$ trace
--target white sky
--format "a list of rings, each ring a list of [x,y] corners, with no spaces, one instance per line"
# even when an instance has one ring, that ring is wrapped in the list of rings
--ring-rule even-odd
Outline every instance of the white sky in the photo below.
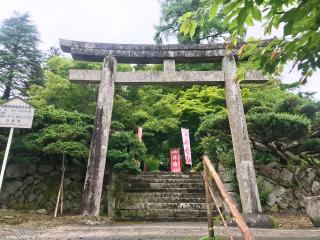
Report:
[[[41,48],[45,50],[52,46],[58,46],[58,39],[62,38],[74,40],[116,43],[153,43],[154,30],[154,26],[158,24],[160,17],[160,0],[0,0],[0,21],[11,16],[14,11],[25,12],[29,12],[40,33],[42,42]],[[301,91],[317,91],[316,99],[320,99],[320,70],[310,78],[306,86],[301,87]],[[299,73],[296,69],[289,74],[290,65],[285,70],[282,78],[284,82],[292,82],[297,80],[301,77]],[[255,27],[248,30],[248,35],[256,37],[263,37],[263,30],[259,27]]]

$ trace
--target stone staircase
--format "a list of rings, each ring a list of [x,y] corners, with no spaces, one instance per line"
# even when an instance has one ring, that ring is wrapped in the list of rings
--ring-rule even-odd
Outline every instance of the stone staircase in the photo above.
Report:
[[[203,179],[201,173],[176,173],[162,172],[160,173],[147,173],[137,176],[126,176],[123,180],[121,197],[116,205],[115,214],[117,220],[132,220],[155,221],[206,221],[206,209],[205,192]]]

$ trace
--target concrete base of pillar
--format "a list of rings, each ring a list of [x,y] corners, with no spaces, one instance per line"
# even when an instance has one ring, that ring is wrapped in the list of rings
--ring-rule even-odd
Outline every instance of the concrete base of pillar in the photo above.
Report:
[[[249,228],[275,228],[275,224],[274,220],[271,216],[264,214],[242,214],[242,215],[246,222]],[[230,220],[226,222],[228,226],[237,226],[236,222],[234,220]]]

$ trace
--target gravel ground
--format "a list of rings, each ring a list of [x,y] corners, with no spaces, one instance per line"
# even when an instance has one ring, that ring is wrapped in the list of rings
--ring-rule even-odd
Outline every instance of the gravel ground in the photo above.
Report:
[[[104,217],[92,218],[77,216],[67,216],[55,218],[48,215],[43,215],[28,211],[14,211],[0,210],[0,239],[10,240],[23,239],[40,240],[45,239],[74,240],[78,239],[87,240],[96,240],[100,239],[117,240],[138,240],[142,239],[151,240],[197,240],[203,237],[207,234],[207,227],[205,222],[134,222],[121,222],[115,223]],[[311,222],[305,214],[274,214],[273,216],[277,223],[278,229],[250,229],[256,239],[267,240],[320,240],[320,229],[313,228]],[[239,230],[235,228],[230,228],[235,240],[242,239]],[[215,232],[217,236],[226,236],[226,232],[223,227],[218,227]]]
[[[70,225],[54,227],[36,228],[2,225],[0,229],[0,239],[12,240],[21,239],[29,239],[33,240],[40,239],[80,240],[98,240],[102,239],[115,240],[138,240],[142,239],[153,240],[194,240],[199,239],[207,233],[206,223],[182,222],[173,222],[171,223],[120,223],[101,226],[74,225]],[[320,240],[320,229],[287,230],[285,229],[251,229],[251,231],[255,237],[255,239],[268,240]],[[238,230],[234,228],[230,228],[234,239],[242,239]],[[226,233],[222,227],[216,230],[216,236],[226,236]]]

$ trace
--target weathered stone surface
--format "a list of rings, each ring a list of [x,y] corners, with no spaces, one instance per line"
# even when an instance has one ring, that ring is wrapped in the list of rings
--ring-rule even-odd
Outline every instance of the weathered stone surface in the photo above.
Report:
[[[308,183],[311,183],[315,177],[315,172],[316,171],[312,170],[308,172],[308,175],[307,179]]]
[[[115,73],[115,85],[137,85],[168,84],[181,84],[188,85],[192,84],[201,85],[220,85],[224,84],[224,79],[222,71],[182,71],[178,72],[170,71],[156,71],[152,72],[119,72]],[[101,70],[90,70],[71,69],[69,72],[69,78],[72,82],[81,83],[98,84],[101,80]],[[262,83],[267,81],[263,75],[259,72],[255,71],[247,71],[245,78],[244,83]]]
[[[38,214],[48,214],[48,211],[45,209],[39,209],[35,212]]]
[[[7,168],[5,174],[5,178],[9,179],[10,178],[15,178],[24,177],[28,174],[28,170],[27,166],[20,164],[10,164]]]
[[[37,195],[33,193],[32,193],[27,197],[27,201],[29,202],[33,202],[37,199]]]
[[[270,209],[271,212],[278,212],[279,210],[277,205],[275,205],[277,204],[273,205]]]
[[[280,170],[279,164],[275,163],[276,162],[272,162],[270,163],[264,167],[263,167],[261,171],[263,175],[274,180],[277,180],[278,179],[280,175],[280,172],[279,168]]]
[[[286,191],[287,190],[283,187],[278,185],[279,186],[276,186],[273,192],[275,195],[275,196],[279,197],[283,195]]]
[[[75,180],[76,181],[81,181],[83,178],[83,176],[81,172],[77,171],[73,172],[70,174],[71,179]]]
[[[11,194],[17,191],[23,184],[23,182],[21,181],[13,180],[15,181],[10,181],[6,182],[6,188],[5,188],[8,193]]]
[[[106,56],[111,55],[117,59],[119,63],[162,63],[164,59],[175,59],[177,63],[194,62],[210,63],[216,61],[221,61],[225,54],[226,44],[197,44],[185,45],[175,44],[163,45],[141,44],[114,44],[106,43],[84,42],[60,39],[60,46],[63,51],[70,53],[75,60],[98,61],[102,62]],[[235,54],[238,49],[231,51]]]
[[[268,181],[266,180],[263,181],[263,186],[265,190],[265,191],[270,192],[272,192],[274,189],[274,185]]]
[[[280,179],[284,180],[285,181],[290,183],[293,177],[293,173],[286,169],[283,169],[280,174]]]
[[[40,165],[38,169],[39,172],[48,173],[52,172],[53,171],[53,167],[50,165],[46,165],[48,164],[44,165]]]
[[[320,195],[316,196],[310,197],[307,197],[304,199],[306,208],[306,212],[310,218],[314,226],[319,227],[320,227]]]
[[[125,178],[116,180],[114,188],[117,192],[116,195],[122,197],[116,197],[115,207],[116,219],[131,220],[147,220],[145,219],[161,221],[167,220],[176,221],[183,221],[186,219],[192,221],[206,220],[206,210],[203,178],[200,173],[186,174],[175,174],[171,173],[161,174],[151,173],[146,176],[121,176]],[[124,188],[121,188],[121,182],[125,182]],[[197,188],[189,188],[190,186],[194,186],[197,185]],[[147,182],[149,187],[145,188]]]
[[[286,210],[289,206],[290,205],[286,202],[281,201],[278,203],[279,207],[283,210]]]
[[[276,202],[277,201],[277,197],[274,193],[270,193],[272,194],[269,194],[267,203],[268,205],[268,206],[272,207]]]
[[[34,180],[34,176],[29,176],[23,181],[27,184],[32,184]]]
[[[83,208],[82,215],[97,216],[99,215],[105,168],[111,120],[115,87],[114,81],[117,62],[114,57],[108,56],[105,60],[102,72],[102,81],[100,85],[96,110],[96,115],[93,132],[91,143],[89,158],[88,162],[83,194]]]
[[[296,155],[289,151],[285,151],[284,153],[286,154],[288,158],[292,159],[294,161],[299,161],[300,159],[298,155]]]
[[[315,194],[319,192],[320,188],[320,182],[316,181],[315,180],[312,184],[312,185],[311,189],[314,194],[315,192]]]
[[[225,86],[225,94],[227,106],[229,122],[231,132],[236,169],[237,169],[237,176],[243,213],[248,213],[257,214],[262,212],[261,204],[257,185],[255,172],[250,144],[244,112],[239,85],[235,82],[236,66],[233,56],[229,55],[223,58],[222,67],[224,72]]]

